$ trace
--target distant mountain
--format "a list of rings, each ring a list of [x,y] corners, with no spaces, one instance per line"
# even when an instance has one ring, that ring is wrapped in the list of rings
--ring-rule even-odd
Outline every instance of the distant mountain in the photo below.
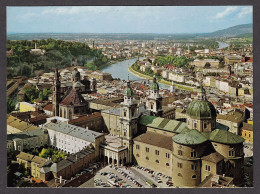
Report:
[[[243,25],[238,25],[234,26],[224,29],[209,33],[207,33],[199,35],[199,37],[209,37],[213,38],[214,37],[218,38],[227,37],[234,37],[238,36],[242,34],[247,34],[248,36],[249,32],[251,35],[253,32],[253,24],[241,24]]]

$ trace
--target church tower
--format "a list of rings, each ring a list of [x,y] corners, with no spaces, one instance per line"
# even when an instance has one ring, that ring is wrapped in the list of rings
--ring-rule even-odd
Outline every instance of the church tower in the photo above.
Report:
[[[150,86],[150,93],[147,99],[146,105],[146,109],[149,111],[151,116],[156,116],[161,117],[163,112],[162,107],[162,98],[159,93],[159,85],[156,80],[156,78],[154,75],[153,81]]]
[[[52,102],[52,106],[53,116],[59,116],[59,110],[60,94],[60,82],[59,77],[60,75],[58,71],[58,68],[56,68],[55,71],[54,82],[53,93]]]
[[[134,95],[132,90],[130,86],[130,82],[128,80],[127,85],[127,87],[124,92],[124,102],[121,103],[120,114],[120,122],[121,126],[120,135],[122,145],[128,147],[128,152],[127,163],[132,163],[133,159],[133,139],[135,136],[137,132],[137,103],[134,98],[133,95]]]

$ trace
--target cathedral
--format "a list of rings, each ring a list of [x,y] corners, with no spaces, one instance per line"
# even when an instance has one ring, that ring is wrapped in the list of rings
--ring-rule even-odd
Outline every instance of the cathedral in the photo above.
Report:
[[[100,151],[99,155],[101,160],[109,164],[119,165],[136,164],[164,174],[173,178],[175,186],[182,187],[198,187],[207,177],[215,175],[230,177],[233,179],[234,184],[239,186],[242,182],[241,177],[243,170],[243,164],[244,158],[243,145],[244,139],[240,136],[223,129],[218,129],[216,120],[217,112],[214,106],[207,99],[206,92],[202,86],[199,88],[197,98],[190,102],[187,108],[187,122],[183,122],[170,119],[162,118],[162,98],[159,92],[159,85],[154,77],[150,87],[150,92],[146,100],[145,109],[141,109],[141,103],[134,98],[134,94],[129,80],[123,93],[124,97],[119,108],[112,108],[100,111],[104,121],[104,126],[108,128],[109,133],[105,135],[105,141],[100,144]],[[76,69],[72,72],[72,81],[73,85],[62,98],[60,94],[60,83],[58,70],[56,68],[53,95],[53,115],[69,119],[73,119],[73,115],[81,115],[89,112],[88,103],[82,96],[81,93],[85,85],[81,83],[80,74]],[[95,89],[95,84],[91,87]]]
[[[91,92],[95,92],[96,90],[96,81],[95,79],[91,79],[90,81],[85,79],[81,80],[80,72],[75,68],[73,72],[72,73],[71,79],[72,87],[69,87],[66,91],[62,96],[61,88],[60,75],[57,68],[56,68],[55,72],[54,81],[53,91],[52,102],[52,108],[53,116],[59,116],[70,120],[73,119],[73,115],[80,115],[88,113],[88,105],[87,101],[83,98],[82,93]]]

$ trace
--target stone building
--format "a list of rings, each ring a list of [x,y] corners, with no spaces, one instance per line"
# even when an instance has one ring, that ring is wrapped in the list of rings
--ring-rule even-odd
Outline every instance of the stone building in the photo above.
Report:
[[[48,133],[46,130],[38,128],[39,129],[29,130],[31,131],[26,131],[14,134],[8,134],[7,137],[7,151],[9,152],[17,150],[19,151],[28,150],[46,145],[50,144],[49,143],[49,138]]]
[[[100,158],[100,152],[99,150],[100,144],[104,142],[104,134],[100,133],[90,130],[72,125],[62,122],[58,121],[50,122],[43,125],[43,128],[47,130],[49,135],[49,144],[61,150],[70,154],[78,152],[86,148],[95,148],[95,154],[96,158]]]

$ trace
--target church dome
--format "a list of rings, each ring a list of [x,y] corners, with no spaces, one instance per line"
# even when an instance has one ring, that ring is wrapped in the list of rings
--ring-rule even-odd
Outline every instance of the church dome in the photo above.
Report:
[[[209,119],[216,118],[217,115],[215,107],[209,101],[205,100],[193,100],[188,106],[186,111],[188,116],[194,119]]]
[[[156,78],[154,75],[153,81],[150,85],[150,89],[153,90],[159,90],[159,85],[156,80]]]
[[[133,91],[130,86],[130,82],[128,80],[127,85],[127,87],[124,91],[124,95],[129,97],[134,95]]]

